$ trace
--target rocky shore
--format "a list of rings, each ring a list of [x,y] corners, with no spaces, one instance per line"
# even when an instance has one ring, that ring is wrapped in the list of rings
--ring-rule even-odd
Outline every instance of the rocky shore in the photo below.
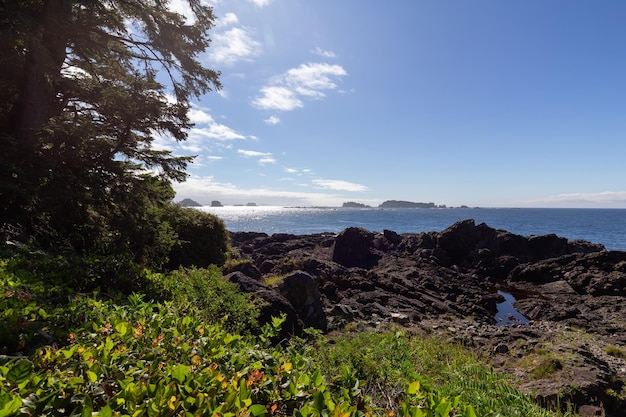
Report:
[[[287,316],[285,331],[295,334],[310,326],[329,332],[340,331],[347,325],[361,329],[372,329],[392,323],[406,327],[407,331],[431,333],[463,343],[491,362],[495,368],[512,375],[516,386],[551,406],[572,404],[581,415],[626,416],[626,360],[626,252],[605,250],[603,246],[585,241],[573,241],[554,235],[524,237],[467,220],[455,224],[443,231],[401,235],[389,230],[377,233],[358,228],[349,228],[338,234],[291,235],[242,232],[231,233],[231,242],[245,261],[233,265],[225,278],[266,301],[262,320],[284,312]],[[528,324],[495,320],[500,303],[505,302],[501,292],[515,296],[514,308],[529,320]]]

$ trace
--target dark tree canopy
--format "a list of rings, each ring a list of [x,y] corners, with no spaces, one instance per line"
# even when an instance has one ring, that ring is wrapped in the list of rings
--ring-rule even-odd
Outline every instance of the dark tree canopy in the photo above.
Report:
[[[202,65],[198,56],[209,47],[208,33],[213,24],[212,9],[200,0],[187,0],[194,18],[187,18],[170,10],[165,0],[0,0],[0,145],[0,191],[2,202],[0,225],[5,233],[17,230],[45,244],[58,244],[60,240],[80,250],[121,249],[129,250],[169,234],[157,218],[159,209],[173,197],[170,181],[183,181],[189,157],[174,156],[167,151],[153,149],[151,145],[157,135],[168,135],[182,142],[190,125],[188,117],[189,100],[220,87],[219,73]]]

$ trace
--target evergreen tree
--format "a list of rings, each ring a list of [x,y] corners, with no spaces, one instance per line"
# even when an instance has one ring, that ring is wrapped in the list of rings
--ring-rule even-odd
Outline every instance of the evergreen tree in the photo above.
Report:
[[[0,154],[0,225],[6,233],[18,231],[44,245],[64,243],[81,251],[103,251],[128,250],[141,259],[150,256],[143,252],[171,244],[175,236],[159,219],[161,208],[174,197],[170,182],[185,180],[185,168],[191,157],[174,156],[169,151],[155,150],[151,145],[157,135],[168,135],[179,141],[185,140],[190,123],[188,118],[189,100],[220,87],[218,72],[204,67],[198,57],[210,44],[208,33],[213,24],[212,9],[200,0],[187,0],[193,17],[186,17],[171,10],[166,0],[0,0],[0,141],[3,150]]]

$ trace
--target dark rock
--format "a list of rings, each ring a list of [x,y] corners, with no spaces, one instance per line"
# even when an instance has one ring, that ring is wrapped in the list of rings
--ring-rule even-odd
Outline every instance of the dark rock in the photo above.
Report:
[[[353,227],[344,230],[336,237],[333,253],[332,260],[346,267],[364,267],[370,265],[373,259],[373,255],[370,250],[373,242],[373,234],[362,228]]]
[[[402,236],[395,232],[390,230],[389,230],[384,229],[383,232],[384,237],[391,243],[395,245],[401,244],[402,240]]]
[[[567,239],[559,237],[554,234],[547,234],[549,235],[534,236],[528,237],[528,245],[530,253],[534,260],[538,260],[558,257],[567,254]]]
[[[260,270],[253,263],[249,262],[240,262],[228,267],[224,267],[224,273],[227,274],[234,272],[240,272],[247,276],[252,278],[257,281],[261,279],[262,274]]]
[[[239,271],[236,271],[224,276],[224,279],[232,283],[237,284],[242,291],[247,292],[255,292],[259,290],[264,290],[269,288],[263,284]]]
[[[510,349],[509,348],[506,344],[503,343],[497,344],[493,350],[494,353],[499,354],[505,354],[509,353]]]
[[[466,257],[475,248],[478,241],[478,233],[477,233],[474,220],[468,220],[460,221],[449,227],[440,233],[437,241],[437,245],[446,252],[452,258],[457,260]]]
[[[287,337],[290,335],[297,335],[301,334],[305,326],[299,317],[296,311],[290,302],[276,291],[268,289],[263,289],[254,293],[255,297],[261,298],[264,302],[261,305],[261,309],[259,319],[259,324],[270,323],[273,317],[279,317],[284,314],[286,319],[281,329],[281,337]]]
[[[283,296],[289,300],[291,304],[295,309],[305,326],[325,330],[327,326],[327,321],[321,300],[321,295],[319,291],[319,284],[318,280],[306,272],[300,271],[296,271],[285,277],[279,286],[279,291]]]

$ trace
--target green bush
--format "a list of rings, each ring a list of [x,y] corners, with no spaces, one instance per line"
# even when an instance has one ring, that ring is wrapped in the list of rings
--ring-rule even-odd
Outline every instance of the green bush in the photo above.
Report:
[[[258,327],[257,320],[260,311],[251,299],[249,294],[241,292],[237,285],[224,281],[220,270],[217,266],[213,265],[206,268],[182,268],[166,273],[149,275],[153,294],[162,300],[169,300],[178,305],[188,305],[193,306],[194,313],[204,320],[211,323],[222,323],[227,330],[235,332],[249,332]]]
[[[165,219],[170,225],[178,237],[178,242],[171,248],[166,268],[175,269],[181,266],[186,267],[206,267],[212,264],[222,265],[226,259],[228,236],[224,223],[214,215],[191,208],[186,208],[172,203],[166,210]]]

